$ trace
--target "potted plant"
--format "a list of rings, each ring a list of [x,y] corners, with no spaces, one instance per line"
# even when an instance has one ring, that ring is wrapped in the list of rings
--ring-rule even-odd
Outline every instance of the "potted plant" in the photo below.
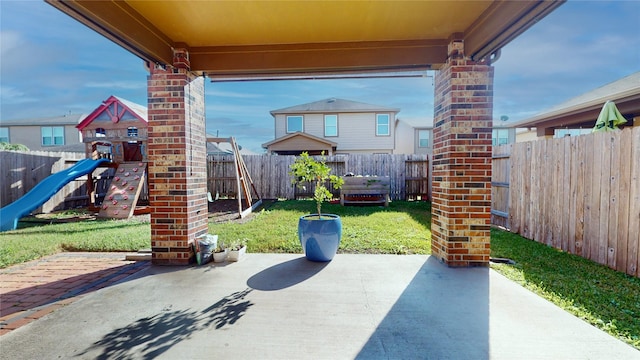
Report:
[[[232,261],[235,262],[239,261],[243,257],[246,252],[246,246],[247,242],[246,239],[242,239],[244,240],[237,240],[232,242],[229,246],[229,251],[227,257],[228,261]]]
[[[303,188],[307,182],[315,183],[315,187],[313,199],[315,200],[317,213],[305,215],[299,218],[298,227],[298,236],[307,259],[314,261],[331,261],[335,255],[340,243],[342,226],[340,216],[333,214],[325,214],[321,212],[322,203],[331,200],[333,196],[326,186],[330,182],[336,190],[342,187],[343,179],[335,175],[330,174],[331,169],[326,163],[324,152],[319,160],[310,157],[307,152],[303,152],[290,167],[289,175],[292,176],[292,183]]]
[[[228,250],[223,242],[219,242],[213,251],[213,261],[216,263],[224,262],[226,259]]]

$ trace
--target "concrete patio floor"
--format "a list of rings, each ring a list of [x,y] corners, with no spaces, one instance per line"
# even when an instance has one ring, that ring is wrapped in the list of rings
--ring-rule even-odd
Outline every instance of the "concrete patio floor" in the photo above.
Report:
[[[39,319],[0,337],[0,358],[5,359],[206,359],[220,357],[231,359],[640,359],[639,351],[580,320],[487,268],[450,269],[429,256],[359,255],[338,254],[331,263],[313,263],[296,254],[247,254],[246,258],[238,263],[208,264],[198,267],[165,267],[149,266],[116,284],[93,292]]]

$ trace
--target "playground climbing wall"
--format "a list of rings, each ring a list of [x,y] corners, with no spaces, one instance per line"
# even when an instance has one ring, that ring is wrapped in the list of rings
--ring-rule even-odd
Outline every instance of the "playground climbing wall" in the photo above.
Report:
[[[132,216],[134,212],[136,204],[142,190],[146,175],[146,164],[142,162],[126,162],[119,165],[103,202],[100,208],[99,216],[107,218],[128,218]]]

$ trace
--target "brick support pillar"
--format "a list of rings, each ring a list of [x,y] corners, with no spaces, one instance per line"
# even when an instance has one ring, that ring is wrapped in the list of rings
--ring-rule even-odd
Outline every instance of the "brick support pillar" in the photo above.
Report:
[[[206,182],[207,178],[204,79],[190,72],[187,51],[177,48],[174,57],[174,66],[170,66],[165,69],[151,67],[148,79],[148,128],[149,142],[148,149],[149,171],[149,199],[151,210],[151,243],[153,264],[166,265],[187,265],[195,258],[191,247],[195,239],[208,232],[207,213]]]
[[[449,56],[447,62],[435,76],[435,91],[432,205],[432,254],[449,266],[488,266],[490,253],[492,123],[493,101],[493,68],[489,65],[473,61],[464,55],[464,46],[462,41],[453,41],[449,46]]]

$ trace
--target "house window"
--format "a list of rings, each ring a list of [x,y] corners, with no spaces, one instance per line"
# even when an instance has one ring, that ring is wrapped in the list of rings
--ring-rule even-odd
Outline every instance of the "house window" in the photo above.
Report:
[[[324,136],[327,137],[333,137],[338,136],[338,129],[337,122],[338,120],[337,115],[325,115],[324,118]]]
[[[9,128],[5,127],[0,127],[0,142],[5,142],[9,143]]]
[[[127,136],[130,137],[137,137],[138,135],[138,129],[135,127],[128,127],[127,132]]]
[[[492,134],[492,144],[493,146],[504,145],[509,143],[509,129],[493,129]]]
[[[592,133],[592,129],[555,129],[554,132],[554,137],[556,138],[560,138],[568,136],[575,136]]]
[[[106,137],[106,130],[103,128],[97,128],[95,131],[95,137]]]
[[[64,127],[60,126],[61,127],[41,127],[41,131],[42,145],[45,146],[57,146],[64,145]]]
[[[387,114],[377,114],[376,117],[376,136],[389,136],[390,134],[390,124],[389,115]]]
[[[430,132],[427,130],[419,130],[418,133],[418,146],[421,148],[426,148],[430,146]]]
[[[303,132],[303,116],[287,116],[287,123],[286,125],[287,129],[287,133],[302,132]]]

